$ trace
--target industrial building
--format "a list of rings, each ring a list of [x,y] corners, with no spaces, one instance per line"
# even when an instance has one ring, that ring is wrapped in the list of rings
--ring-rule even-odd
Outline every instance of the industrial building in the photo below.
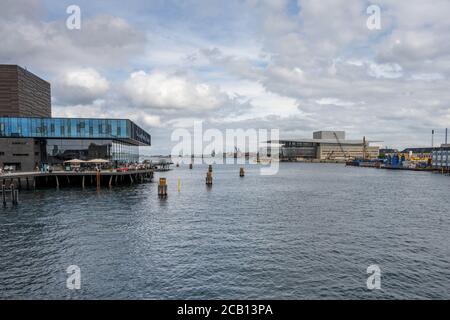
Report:
[[[51,118],[50,84],[28,71],[16,65],[0,65],[0,168],[6,168],[17,171],[32,171],[45,164],[50,165],[62,164],[64,161],[73,159],[88,160],[101,158],[107,160],[116,165],[139,161],[139,146],[151,146],[151,135],[128,119],[97,119],[75,118]]]
[[[344,131],[318,131],[313,133],[313,139],[303,139],[281,140],[277,141],[279,148],[279,157],[281,161],[323,160],[332,161],[343,161],[360,158],[370,159],[377,158],[379,153],[379,146],[370,146],[370,142],[364,139],[360,140],[346,140],[346,135]],[[268,141],[269,147],[271,143],[275,144],[275,141]]]
[[[444,144],[439,148],[434,148],[432,152],[432,166],[437,169],[444,169],[448,171],[450,167],[450,144]]]

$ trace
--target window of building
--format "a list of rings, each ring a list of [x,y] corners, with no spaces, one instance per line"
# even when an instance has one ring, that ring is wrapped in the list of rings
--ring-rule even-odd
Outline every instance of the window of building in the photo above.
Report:
[[[0,151],[0,156],[4,156],[6,154],[4,152]]]
[[[13,154],[13,156],[20,157],[30,156],[28,155],[30,154]]]

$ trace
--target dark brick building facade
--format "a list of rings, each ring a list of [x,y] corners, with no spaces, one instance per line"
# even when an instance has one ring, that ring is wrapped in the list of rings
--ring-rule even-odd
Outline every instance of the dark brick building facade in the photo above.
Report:
[[[51,94],[50,83],[42,79],[30,72],[16,65],[0,65],[0,116],[17,117],[51,117]]]

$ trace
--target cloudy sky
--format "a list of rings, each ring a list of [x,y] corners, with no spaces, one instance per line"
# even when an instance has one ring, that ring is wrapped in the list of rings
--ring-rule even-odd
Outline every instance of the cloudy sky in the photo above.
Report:
[[[103,0],[0,0],[0,63],[19,64],[52,83],[53,116],[104,117],[131,118],[153,135],[152,153],[169,153],[171,148],[170,135],[175,128],[191,128],[194,120],[203,120],[207,128],[279,128],[282,138],[311,138],[313,130],[327,129],[346,130],[349,138],[360,138],[364,135],[371,140],[381,140],[389,147],[426,146],[431,145],[431,129],[437,129],[436,142],[444,140],[444,127],[450,127],[450,18],[450,0],[414,1],[379,0],[371,2],[359,0],[178,0],[121,1]],[[66,27],[67,7],[74,4],[81,8],[81,30],[70,30]],[[371,4],[381,7],[381,28],[372,30],[367,27],[367,9]]]

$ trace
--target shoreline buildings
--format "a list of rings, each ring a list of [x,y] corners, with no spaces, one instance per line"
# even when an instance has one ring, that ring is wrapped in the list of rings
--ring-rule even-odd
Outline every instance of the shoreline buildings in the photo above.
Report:
[[[313,133],[313,139],[295,139],[289,140],[281,139],[277,142],[280,148],[279,153],[280,160],[285,161],[321,160],[332,161],[342,161],[360,158],[373,159],[378,157],[379,153],[379,146],[370,146],[371,141],[361,140],[346,140],[345,131],[318,131]],[[269,145],[275,142],[268,141]]]
[[[151,146],[151,135],[128,119],[70,118],[51,118],[51,91],[49,83],[17,65],[0,65],[0,168],[7,166],[17,171],[33,171],[37,166],[61,164],[65,161],[73,159],[88,160],[101,158],[108,160],[117,165],[124,163],[137,162],[139,158],[139,146]]]

